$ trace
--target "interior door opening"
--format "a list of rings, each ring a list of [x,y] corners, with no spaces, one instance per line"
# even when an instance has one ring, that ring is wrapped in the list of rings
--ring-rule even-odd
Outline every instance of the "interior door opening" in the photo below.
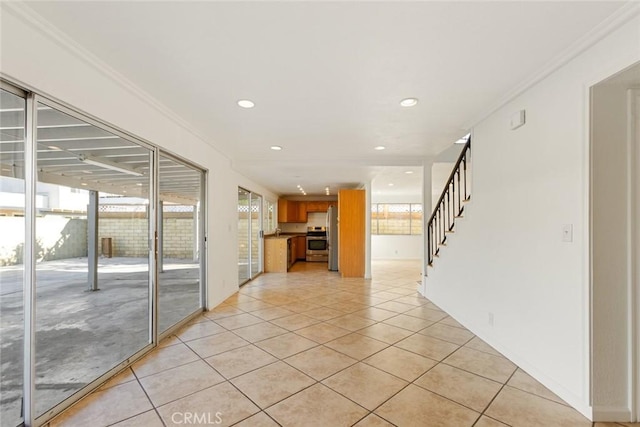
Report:
[[[590,235],[591,253],[591,389],[594,421],[630,422],[640,420],[640,302],[638,257],[640,245],[638,217],[640,196],[638,149],[640,121],[640,62],[633,66],[591,87],[590,207],[591,225]]]

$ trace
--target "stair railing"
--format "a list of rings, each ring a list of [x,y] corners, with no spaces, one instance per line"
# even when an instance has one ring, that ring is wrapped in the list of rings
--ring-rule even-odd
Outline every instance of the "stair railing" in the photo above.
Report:
[[[467,183],[467,167],[470,160],[471,139],[470,136],[463,148],[450,176],[427,224],[427,259],[429,267],[433,265],[434,257],[438,256],[441,246],[446,244],[447,234],[453,231],[455,224],[455,219],[461,216],[464,210],[463,203],[469,201],[471,196]]]

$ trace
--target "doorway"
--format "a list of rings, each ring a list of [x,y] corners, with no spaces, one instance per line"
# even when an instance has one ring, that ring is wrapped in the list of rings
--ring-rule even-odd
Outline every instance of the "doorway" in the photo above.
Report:
[[[638,274],[639,216],[638,152],[640,121],[640,63],[629,68],[591,87],[591,274],[592,336],[591,351],[592,363],[591,380],[594,421],[619,421],[626,422],[640,420],[640,318],[639,313],[640,297]]]

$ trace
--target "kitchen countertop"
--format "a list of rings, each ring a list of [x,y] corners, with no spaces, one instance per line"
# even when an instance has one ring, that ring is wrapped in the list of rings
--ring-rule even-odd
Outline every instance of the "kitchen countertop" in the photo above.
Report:
[[[278,236],[274,234],[264,236],[266,237],[264,238],[281,239],[288,239],[294,237],[305,237],[307,233],[283,233]]]

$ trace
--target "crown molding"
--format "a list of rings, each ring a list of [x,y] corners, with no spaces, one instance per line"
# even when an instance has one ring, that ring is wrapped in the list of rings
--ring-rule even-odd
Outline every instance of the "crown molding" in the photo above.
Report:
[[[499,109],[567,64],[572,60],[635,17],[640,15],[640,2],[631,0],[617,10],[611,15],[587,33],[550,61],[539,71],[509,91],[486,109],[462,126],[463,129],[471,129],[484,120]]]
[[[72,38],[37,13],[24,2],[20,1],[4,1],[1,6],[10,10],[19,18],[36,30],[43,34],[76,57],[80,59],[133,95],[193,135],[212,148],[231,162],[231,158],[218,147],[209,142],[209,138],[196,129],[193,125],[150,94],[142,89],[118,71],[78,43]]]

